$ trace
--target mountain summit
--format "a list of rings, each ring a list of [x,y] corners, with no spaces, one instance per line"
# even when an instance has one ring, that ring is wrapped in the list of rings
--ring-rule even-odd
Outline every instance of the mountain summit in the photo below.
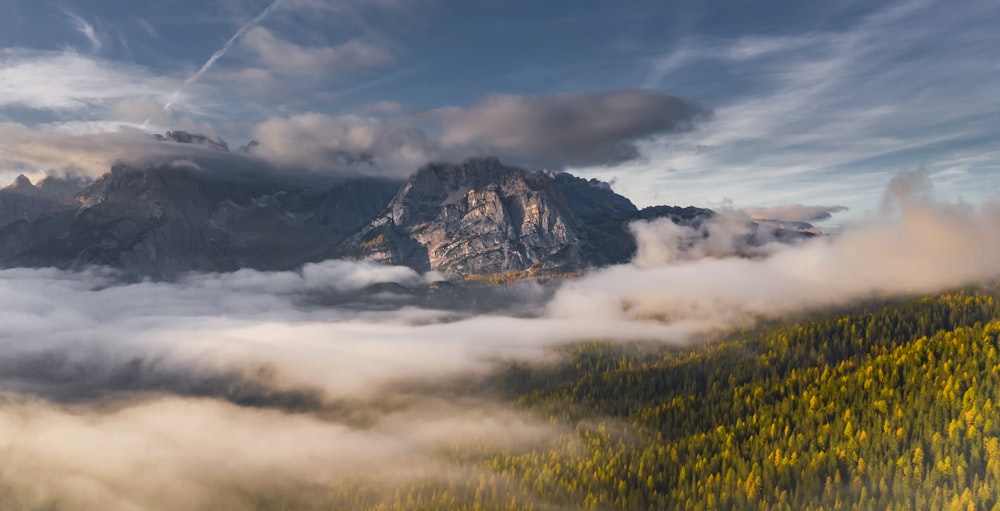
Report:
[[[361,179],[311,187],[266,180],[228,179],[223,175],[166,165],[144,168],[116,165],[111,171],[75,195],[55,205],[32,221],[14,222],[0,230],[0,261],[7,266],[52,266],[62,268],[80,268],[93,265],[112,266],[137,275],[168,279],[187,271],[233,271],[245,267],[261,269],[288,269],[305,262],[354,231],[380,210],[398,187],[398,183],[375,179]]]
[[[593,180],[589,181],[566,174],[531,172],[505,165],[495,158],[480,158],[457,164],[438,163],[425,166],[412,176],[383,211],[339,247],[337,254],[392,264],[406,265],[422,271],[437,270],[449,274],[492,274],[527,270],[574,271],[590,266],[626,262],[634,252],[635,245],[626,227],[628,221],[639,218],[640,212],[628,199],[613,192],[608,184]],[[711,211],[699,210],[693,216],[709,216]]]
[[[83,178],[71,178],[47,177],[39,181],[37,185],[33,184],[29,178],[20,174],[11,185],[0,189],[0,227],[19,221],[29,221],[35,219],[44,213],[61,200],[71,196],[84,188],[90,182]]]
[[[170,164],[135,167],[123,164],[69,197],[72,187],[53,182],[50,188],[63,194],[25,203],[43,191],[24,178],[0,192],[0,204],[15,205],[0,232],[0,265],[69,268],[106,265],[140,276],[168,279],[189,271],[232,271],[242,268],[282,270],[333,257],[362,259],[458,276],[503,274],[510,272],[574,272],[593,267],[626,262],[634,256],[637,247],[628,226],[631,221],[665,218],[696,228],[715,215],[706,208],[659,206],[641,210],[602,182],[548,171],[529,172],[492,158],[478,158],[459,163],[432,163],[421,168],[404,183],[372,178],[356,178],[337,181],[288,181],[275,174],[248,175]],[[206,143],[206,137],[173,133],[168,138],[185,143]]]

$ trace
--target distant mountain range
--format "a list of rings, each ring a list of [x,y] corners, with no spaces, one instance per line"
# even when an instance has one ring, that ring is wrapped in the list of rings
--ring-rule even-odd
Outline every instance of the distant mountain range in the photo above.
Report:
[[[47,177],[41,180],[36,187],[27,177],[21,175],[10,185],[0,189],[0,226],[4,226],[20,220],[32,221],[47,211],[60,201],[71,196],[85,188],[91,182],[84,178],[67,178]]]
[[[668,217],[677,223],[697,226],[715,214],[706,208],[657,206],[640,210],[605,183],[561,173],[531,172],[504,164],[495,158],[480,158],[457,164],[434,163],[417,170],[406,182],[360,177],[322,184],[260,177],[249,178],[174,164],[158,164],[141,168],[120,164],[96,181],[48,178],[35,185],[22,176],[12,185],[0,191],[0,266],[79,268],[95,265],[111,266],[135,275],[166,279],[191,271],[232,271],[242,268],[289,270],[307,262],[339,257],[354,258],[408,266],[420,271],[437,270],[450,275],[484,275],[526,271],[569,272],[629,261],[637,247],[626,225],[633,220]],[[219,139],[172,131],[159,139],[200,145],[227,152],[229,147]]]

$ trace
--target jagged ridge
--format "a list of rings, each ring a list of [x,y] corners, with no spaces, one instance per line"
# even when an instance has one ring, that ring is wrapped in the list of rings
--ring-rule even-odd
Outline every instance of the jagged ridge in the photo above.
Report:
[[[103,264],[143,276],[168,279],[187,271],[231,271],[246,267],[269,270],[293,268],[304,263],[339,256],[409,266],[419,271],[437,270],[453,275],[491,275],[523,272],[572,273],[591,267],[627,262],[637,250],[627,224],[634,220],[668,217],[677,223],[698,226],[715,214],[705,208],[660,206],[640,210],[604,182],[544,171],[531,172],[504,164],[495,158],[478,158],[459,163],[436,163],[423,166],[404,183],[372,178],[356,178],[337,181],[283,182],[274,174],[252,176],[165,163],[134,167],[122,164],[74,195],[86,183],[45,180],[37,188],[25,178],[0,191],[0,205],[7,208],[6,222],[0,231],[0,265],[76,268]],[[182,132],[170,132],[157,138],[165,142],[202,145],[227,153],[229,145],[220,139]]]
[[[430,164],[418,170],[399,191],[383,212],[339,246],[333,255],[355,257],[391,264],[402,264],[421,270],[437,270],[452,274],[493,274],[528,270],[555,271],[572,271],[594,266],[625,262],[634,254],[635,244],[625,225],[643,214],[628,199],[614,193],[606,183],[560,174],[527,171],[505,165],[495,158],[480,158],[457,164]],[[711,216],[710,210],[685,210],[693,218]],[[675,212],[671,210],[655,216],[672,216]]]
[[[264,269],[287,269],[312,259],[365,223],[390,198],[399,184],[379,179],[359,179],[336,183],[319,189],[263,181],[225,180],[189,169],[161,166],[137,169],[120,164],[83,191],[53,207],[32,222],[18,221],[0,230],[0,259],[8,266],[53,266],[63,268],[80,268],[92,265],[112,266],[139,275],[166,279],[187,271],[231,271],[246,267]]]

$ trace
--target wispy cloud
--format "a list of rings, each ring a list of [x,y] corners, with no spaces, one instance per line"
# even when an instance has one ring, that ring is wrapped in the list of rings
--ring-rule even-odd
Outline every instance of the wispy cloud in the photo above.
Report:
[[[93,51],[101,51],[103,44],[96,31],[93,25],[75,13],[67,9],[63,9],[63,13],[68,17],[75,29],[81,33],[90,43]]]
[[[740,205],[800,202],[828,203],[834,197],[857,213],[877,200],[877,191],[897,170],[925,165],[933,172],[964,154],[980,154],[1000,130],[990,116],[1000,111],[1000,92],[988,85],[1000,81],[1000,73],[988,49],[996,42],[995,25],[1000,19],[1000,13],[983,3],[958,10],[940,2],[897,1],[843,29],[813,29],[778,36],[762,34],[736,38],[711,38],[701,35],[683,41],[654,64],[645,83],[650,86],[672,86],[708,68],[723,69],[728,80],[715,82],[712,99],[705,101],[715,115],[695,132],[661,139],[643,147],[647,162],[637,161],[613,168],[579,169],[582,173],[607,179],[619,176],[622,190],[643,205],[660,202],[717,203],[729,197]],[[996,189],[998,182],[966,188],[965,196],[983,198],[984,190]]]
[[[241,43],[254,54],[267,69],[288,75],[307,76],[322,75],[382,66],[393,62],[393,55],[385,46],[361,39],[356,39],[332,46],[311,47],[299,45],[278,36],[263,27],[255,27],[247,32]]]
[[[141,29],[150,37],[156,39],[160,37],[159,31],[155,27],[154,25],[145,18],[140,17],[136,19],[136,22]]]
[[[143,67],[67,52],[15,49],[0,50],[0,108],[15,106],[44,110],[73,111],[78,115],[85,110],[108,105],[112,101],[128,97],[157,96],[164,95],[172,84],[172,79],[155,75]]]
[[[275,10],[279,5],[282,0],[275,0],[244,25],[226,41],[224,45],[218,50],[203,64],[201,68],[183,82],[164,104],[164,110],[169,110],[178,99],[183,92],[184,88],[196,82],[203,75],[210,70],[217,60],[224,56],[231,48],[235,42],[249,30],[256,26]]]

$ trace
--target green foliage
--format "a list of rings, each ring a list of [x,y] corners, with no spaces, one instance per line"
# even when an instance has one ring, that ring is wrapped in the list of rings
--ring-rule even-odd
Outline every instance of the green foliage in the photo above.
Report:
[[[546,445],[524,452],[503,452],[451,458],[472,475],[435,482],[408,483],[395,488],[392,498],[343,488],[336,490],[336,508],[391,509],[754,509],[771,510],[850,509],[1000,509],[1000,305],[990,294],[954,293],[876,309],[736,335],[706,347],[641,352],[619,346],[589,345],[570,350],[564,363],[545,369],[513,366],[494,383],[518,404],[569,428],[566,433]]]

